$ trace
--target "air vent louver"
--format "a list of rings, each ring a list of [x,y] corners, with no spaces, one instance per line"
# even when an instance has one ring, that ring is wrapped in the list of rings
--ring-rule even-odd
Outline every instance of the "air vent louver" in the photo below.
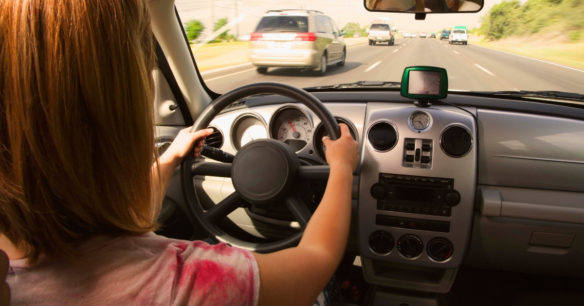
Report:
[[[205,144],[211,147],[218,148],[218,149],[222,147],[223,143],[223,136],[219,130],[213,127],[214,132],[205,139]]]
[[[446,129],[442,134],[441,139],[441,146],[445,153],[453,157],[461,157],[465,155],[470,151],[472,143],[472,138],[468,131],[464,128],[459,126],[451,126]]]
[[[397,132],[394,127],[390,124],[386,122],[378,122],[373,125],[370,129],[368,133],[368,138],[370,143],[376,150],[381,151],[387,151],[393,148],[396,143],[398,139]]]

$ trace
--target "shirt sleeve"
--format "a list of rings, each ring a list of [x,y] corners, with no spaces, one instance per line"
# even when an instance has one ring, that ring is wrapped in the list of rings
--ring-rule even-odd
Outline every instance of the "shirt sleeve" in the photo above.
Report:
[[[179,242],[169,245],[176,257],[172,259],[171,269],[174,274],[172,301],[172,305],[257,305],[259,296],[259,272],[257,263],[254,256],[248,251],[232,247],[224,243],[212,245],[199,241],[193,242]]]

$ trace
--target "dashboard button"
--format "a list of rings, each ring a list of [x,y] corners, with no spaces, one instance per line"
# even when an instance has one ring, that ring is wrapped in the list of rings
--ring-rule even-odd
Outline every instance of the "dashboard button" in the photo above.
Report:
[[[406,155],[405,157],[405,161],[408,162],[413,162],[414,160],[414,156],[412,155]]]
[[[406,145],[406,149],[409,150],[414,150],[415,148],[415,144],[413,143],[407,143]]]
[[[422,156],[421,158],[421,162],[424,163],[429,163],[430,161],[430,157],[428,156]]]

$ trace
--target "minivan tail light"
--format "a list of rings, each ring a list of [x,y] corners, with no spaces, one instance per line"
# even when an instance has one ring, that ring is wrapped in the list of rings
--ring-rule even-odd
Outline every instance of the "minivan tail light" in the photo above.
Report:
[[[250,34],[250,40],[252,41],[263,40],[263,35],[262,33],[254,32]]]
[[[315,41],[316,39],[316,34],[313,32],[306,32],[304,33],[297,33],[295,39],[295,40],[304,41]]]

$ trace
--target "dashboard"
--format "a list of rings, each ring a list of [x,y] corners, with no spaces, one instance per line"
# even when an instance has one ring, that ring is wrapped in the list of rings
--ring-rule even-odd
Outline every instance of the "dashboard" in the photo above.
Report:
[[[584,148],[579,140],[584,139],[584,112],[577,108],[457,95],[448,96],[448,104],[420,107],[394,93],[368,93],[368,101],[363,101],[363,93],[315,93],[338,121],[347,123],[360,148],[360,163],[354,175],[352,228],[348,251],[360,255],[364,276],[368,283],[397,288],[431,292],[448,292],[461,265],[539,273],[576,276],[584,274],[584,239],[584,173]],[[210,125],[216,129],[214,146],[233,154],[251,141],[262,138],[272,138],[287,144],[294,150],[304,164],[326,164],[321,139],[325,132],[318,117],[302,104],[277,96],[259,96],[237,103],[217,115]],[[241,209],[228,216],[242,228],[254,236],[271,237],[300,228],[297,222],[280,215]],[[234,191],[229,178],[206,178],[195,178],[195,185],[205,190],[211,200],[217,202]]]

